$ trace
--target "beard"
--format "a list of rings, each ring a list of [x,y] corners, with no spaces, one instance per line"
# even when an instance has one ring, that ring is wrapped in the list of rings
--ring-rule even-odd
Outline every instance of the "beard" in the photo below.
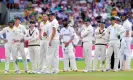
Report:
[[[62,24],[65,26],[63,27],[67,27],[69,25],[67,24]]]

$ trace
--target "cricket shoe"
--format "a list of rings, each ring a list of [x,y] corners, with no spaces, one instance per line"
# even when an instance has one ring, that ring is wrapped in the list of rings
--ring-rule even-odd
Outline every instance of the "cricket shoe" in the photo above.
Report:
[[[40,71],[38,71],[37,74],[42,74],[42,72]]]
[[[60,72],[58,71],[52,71],[52,74],[58,74]]]
[[[6,75],[10,72],[8,70],[5,70],[5,75]]]
[[[20,74],[22,73],[18,70],[19,71],[15,71],[15,74]]]
[[[78,70],[73,70],[73,72],[78,72]]]
[[[113,72],[118,72],[120,70],[113,70]]]
[[[35,74],[38,72],[35,70],[34,70],[30,73]]]
[[[101,70],[101,72],[105,72],[105,70]]]
[[[106,72],[112,71],[110,69],[106,69]]]
[[[25,73],[29,74],[31,72],[29,70],[25,70]]]
[[[68,70],[63,70],[63,72],[68,72]]]
[[[91,72],[90,70],[83,70],[84,73]]]

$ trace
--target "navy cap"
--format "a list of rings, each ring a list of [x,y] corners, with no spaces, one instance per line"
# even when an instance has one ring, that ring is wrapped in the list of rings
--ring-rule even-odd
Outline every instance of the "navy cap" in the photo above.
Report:
[[[51,16],[56,16],[56,14],[54,13],[51,13],[47,15]]]
[[[125,13],[123,13],[122,16],[127,16],[127,14]]]
[[[62,22],[69,21],[68,18],[66,18],[62,20],[64,21]]]
[[[117,16],[114,18],[118,21],[122,21],[119,19],[121,18]]]

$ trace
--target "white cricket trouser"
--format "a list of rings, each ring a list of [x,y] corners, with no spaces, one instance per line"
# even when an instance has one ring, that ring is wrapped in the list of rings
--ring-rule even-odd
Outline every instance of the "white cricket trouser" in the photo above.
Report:
[[[90,71],[92,66],[92,42],[83,42],[83,54],[85,62],[85,67],[86,65],[85,70],[86,70]]]
[[[72,68],[72,70],[75,70],[73,71],[77,70],[76,62],[75,57],[74,49],[72,44],[69,44],[68,47],[61,47],[63,48],[63,52],[64,62],[64,71],[68,71],[69,69],[69,61],[70,59],[70,64]]]
[[[111,41],[113,42],[109,43],[109,45],[106,58],[106,69],[110,69],[111,65],[110,64],[111,60],[111,56],[112,56],[114,50],[114,56],[115,60],[114,65],[114,70],[118,70],[118,66],[120,57],[120,41]]]
[[[39,58],[39,46],[29,46],[28,48],[29,50],[30,58],[32,66],[32,71],[37,71],[38,70],[39,60],[38,62]]]
[[[125,47],[121,46],[120,53],[121,51],[120,62],[120,69],[122,69],[123,63],[125,60],[126,62],[125,68],[128,70],[130,70],[131,59],[131,55],[130,57],[131,53],[130,55],[131,51],[130,47]]]
[[[58,54],[59,48],[59,40],[52,40],[51,44],[52,45],[48,47],[48,54],[46,54],[46,63],[45,68],[50,68],[48,69],[52,68],[52,71],[58,73],[59,71],[59,52]]]
[[[5,63],[5,70],[8,71],[9,71],[9,66],[11,53],[12,45],[12,43],[6,43],[5,46],[5,58],[6,56]]]
[[[45,64],[46,66],[46,55],[48,52],[48,41],[45,41],[45,40],[41,43],[40,44],[40,54],[39,59],[40,57],[39,62],[39,71],[43,71],[44,69]]]
[[[14,67],[15,65],[15,70],[18,71],[19,69],[17,62],[18,51],[19,51],[22,57],[23,63],[24,61],[24,66],[25,70],[29,70],[28,67],[28,65],[25,52],[24,49],[24,43],[16,42],[14,43],[13,43],[12,47],[12,51],[13,61],[15,62]]]
[[[104,68],[105,61],[106,57],[106,45],[95,45],[95,51],[93,63],[93,70],[96,71],[97,69],[98,58],[100,57],[100,69],[103,70]]]

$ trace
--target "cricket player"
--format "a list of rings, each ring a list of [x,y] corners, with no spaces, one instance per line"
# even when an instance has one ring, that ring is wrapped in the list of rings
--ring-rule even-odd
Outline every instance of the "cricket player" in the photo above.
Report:
[[[100,27],[98,27],[95,31],[95,42],[96,40],[95,45],[95,51],[93,63],[93,71],[97,71],[97,64],[99,56],[100,56],[100,68],[102,72],[104,71],[104,67],[106,56],[106,50],[107,38],[105,34],[106,34],[105,24],[106,23],[102,22],[100,23]]]
[[[14,20],[11,20],[10,22],[9,20],[8,27],[6,27],[0,32],[0,36],[1,35],[5,33],[6,34],[6,38],[2,38],[2,39],[5,43],[5,54],[6,58],[5,63],[5,74],[8,74],[9,70],[10,57],[12,53],[11,52],[12,47],[11,49],[12,45],[12,37],[13,29],[12,31],[14,24]]]
[[[62,45],[63,50],[64,64],[64,72],[68,72],[69,70],[69,61],[70,59],[70,63],[73,71],[76,72],[77,72],[77,69],[75,57],[74,48],[73,41],[75,36],[75,32],[73,28],[74,27],[71,27],[67,24],[69,24],[67,17],[63,22],[64,26],[61,30],[60,33],[60,35],[62,39],[61,40],[63,44]]]
[[[16,61],[15,68],[16,71],[15,72],[16,74],[20,74],[19,67],[18,69],[17,59],[18,51],[19,51],[22,57],[24,63],[25,73],[29,73],[28,63],[27,62],[26,55],[24,49],[24,36],[26,33],[26,29],[22,24],[21,26],[19,17],[15,17],[15,24],[13,30],[13,36],[12,34],[13,38],[13,42],[14,42],[12,45],[12,55],[13,53],[12,57],[13,55],[13,60]]]
[[[83,53],[85,61],[85,70],[82,71],[85,72],[91,72],[92,56],[92,45],[93,33],[93,29],[89,21],[89,19],[85,19],[84,21],[84,25],[83,26],[82,25],[83,29],[81,32],[81,38],[83,42]]]
[[[106,33],[107,31],[107,35],[109,38],[109,44],[107,45],[109,45],[106,58],[106,71],[110,71],[110,65],[111,57],[114,50],[115,61],[114,66],[114,71],[113,69],[114,72],[118,71],[118,67],[120,56],[120,36],[124,31],[122,27],[121,29],[121,26],[117,24],[116,25],[115,18],[113,17],[111,17],[111,25],[108,27]]]
[[[126,33],[124,33],[120,35],[120,67],[117,67],[121,70],[122,70],[123,64],[123,59],[124,61],[123,55],[124,57],[122,50],[123,45],[122,44],[122,38],[125,36],[122,36]],[[116,19],[116,23],[122,28],[124,29],[122,30],[125,30],[122,25],[121,20],[117,15],[115,18]]]
[[[32,72],[33,74],[37,73],[39,63],[38,59],[39,61],[39,32],[37,28],[35,26],[35,21],[30,21],[30,26],[28,30],[27,31],[26,35],[24,36],[31,37],[33,38],[29,40],[28,41],[28,46],[30,57],[31,62],[32,66]]]
[[[123,68],[120,68],[124,70],[129,70],[129,65],[130,65],[128,61],[132,58],[130,58],[131,52],[131,48],[130,47],[132,38],[131,40],[131,37],[129,36],[129,32],[126,32],[126,33],[125,37],[122,38],[121,45],[122,45],[121,48],[121,57],[122,55],[121,67],[123,64]]]
[[[49,42],[48,46],[49,44],[48,50],[48,54],[46,54],[46,66],[45,64],[46,68],[49,68],[51,71],[51,73],[56,74],[60,73],[59,72],[59,53],[58,55],[59,48],[58,50],[59,46],[59,34],[57,30],[59,26],[59,24],[57,20],[56,21],[56,17],[54,13],[53,13],[49,15],[50,19],[51,23],[50,21],[51,25],[51,26],[49,30],[50,36],[49,34],[49,39],[48,44]]]
[[[124,32],[123,37],[130,38],[128,39],[130,40],[131,39],[132,27],[132,23],[130,22],[128,17],[127,14],[123,14],[122,18],[123,22],[123,25],[122,23],[124,30],[125,28],[125,33]],[[126,58],[130,58],[126,60],[128,60],[127,63],[128,66],[127,69],[130,70],[131,58],[131,54],[128,55],[130,56]],[[128,35],[130,36],[126,37],[127,35],[126,34],[130,34]],[[129,51],[126,52],[130,52],[130,50],[131,49],[128,49]],[[130,41],[129,43],[131,43]],[[123,46],[123,45],[122,44],[122,46]],[[122,53],[123,53],[123,52],[122,51]]]
[[[48,19],[49,19],[47,14],[43,14],[42,20],[43,18],[43,20],[40,24],[39,36],[40,38],[40,56],[39,69],[38,73],[50,73],[50,71],[47,67],[47,69],[45,68],[46,62],[46,54],[48,54],[48,46],[49,36],[50,32],[49,34],[49,29],[51,26],[51,24]]]

